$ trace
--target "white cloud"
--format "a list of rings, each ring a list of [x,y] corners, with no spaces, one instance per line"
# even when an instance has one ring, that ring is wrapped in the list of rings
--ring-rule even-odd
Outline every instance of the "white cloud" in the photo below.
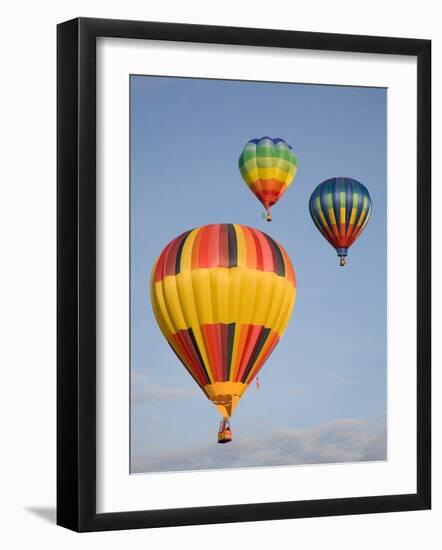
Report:
[[[220,446],[215,441],[190,448],[149,454],[137,456],[132,459],[132,472],[137,473],[158,471],[197,470],[224,468],[333,463],[382,460],[386,460],[386,432],[384,420],[379,422],[355,419],[338,419],[338,420],[301,429],[287,428],[276,430],[260,438],[235,439],[227,445]]]

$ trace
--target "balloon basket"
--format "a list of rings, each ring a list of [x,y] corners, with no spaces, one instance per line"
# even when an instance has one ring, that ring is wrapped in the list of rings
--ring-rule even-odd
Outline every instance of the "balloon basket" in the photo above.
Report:
[[[271,222],[272,220],[271,214],[269,212],[268,214],[267,212],[266,217],[267,222]]]
[[[218,433],[218,443],[220,444],[224,444],[230,442],[232,439],[232,434],[230,426],[230,422],[228,420],[224,419],[225,420],[221,421]]]
[[[346,265],[346,261],[345,257],[340,257],[340,266],[343,267]]]

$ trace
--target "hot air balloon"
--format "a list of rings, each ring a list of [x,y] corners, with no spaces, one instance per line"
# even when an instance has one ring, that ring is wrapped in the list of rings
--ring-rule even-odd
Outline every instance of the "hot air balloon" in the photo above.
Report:
[[[340,259],[340,266],[345,266],[347,253],[349,248],[359,236],[369,220],[372,206],[370,195],[366,187],[355,179],[347,177],[335,177],[327,180],[318,185],[310,197],[309,206],[311,216],[318,229],[331,245],[335,248]]]
[[[255,378],[283,334],[294,306],[296,290],[294,269],[285,250],[269,236],[257,230],[238,224],[213,224],[186,231],[167,245],[156,261],[151,273],[151,301],[155,317],[162,333],[179,359],[206,396],[217,408],[222,417],[218,438],[220,444],[231,440],[230,418],[245,390]]]
[[[239,158],[239,167],[241,175],[250,189],[265,207],[267,221],[271,221],[270,208],[276,203],[291,184],[297,170],[297,159],[290,145],[280,138],[263,137],[259,139],[252,139],[245,146]]]

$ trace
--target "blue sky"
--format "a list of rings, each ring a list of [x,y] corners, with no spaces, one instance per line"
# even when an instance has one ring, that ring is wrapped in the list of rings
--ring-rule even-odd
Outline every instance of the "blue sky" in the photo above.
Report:
[[[385,459],[386,447],[386,89],[373,88],[245,82],[139,76],[131,78],[131,471],[139,472],[373,460]],[[266,231],[286,248],[297,274],[297,300],[288,330],[260,373],[261,389],[249,388],[239,404],[232,419],[233,443],[221,446],[215,443],[219,417],[215,407],[207,400],[169,348],[157,326],[150,306],[149,281],[152,264],[167,243],[181,232],[199,225],[224,222],[241,223]],[[308,211],[309,196],[318,183],[333,176],[353,176],[368,187],[373,203],[372,216],[364,232],[350,250],[346,268],[339,268],[337,254],[315,228]],[[238,171],[238,157],[247,140],[266,135],[283,138],[291,144],[298,158],[298,172],[293,184],[272,211],[273,221],[269,224],[261,218],[263,207],[243,182]]]

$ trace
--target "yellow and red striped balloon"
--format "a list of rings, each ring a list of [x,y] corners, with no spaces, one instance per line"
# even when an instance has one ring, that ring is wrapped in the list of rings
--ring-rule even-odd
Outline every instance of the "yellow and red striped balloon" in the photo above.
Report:
[[[213,224],[187,231],[170,242],[162,252],[153,267],[151,278],[151,300],[154,313],[160,329],[175,353],[204,393],[216,405],[223,418],[230,418],[241,396],[258,373],[283,334],[291,316],[296,294],[295,272],[286,251],[269,236],[257,230],[238,224]]]
[[[271,138],[266,136],[259,139],[251,139],[244,147],[239,159],[239,169],[244,180],[250,189],[265,207],[267,215],[267,221],[271,221],[270,208],[276,203],[291,184],[297,172],[297,159],[290,145],[280,138]]]

